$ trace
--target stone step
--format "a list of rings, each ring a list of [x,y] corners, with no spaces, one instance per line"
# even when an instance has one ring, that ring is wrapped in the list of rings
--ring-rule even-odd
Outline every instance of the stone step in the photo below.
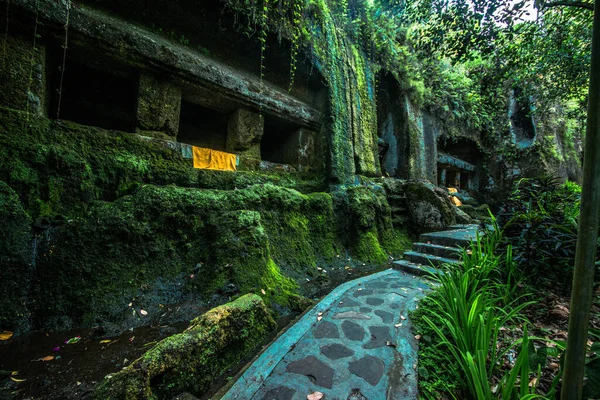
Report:
[[[420,253],[413,251],[409,251],[404,253],[404,259],[409,261],[415,263],[421,264],[427,266],[432,265],[436,267],[440,266],[444,264],[461,264],[462,262],[456,259],[441,257],[433,255],[426,254]]]
[[[467,247],[470,243],[476,239],[477,225],[471,225],[467,228],[421,234],[419,238],[419,242],[429,244],[433,244],[442,246],[457,247]]]
[[[400,260],[392,262],[392,267],[395,269],[401,270],[412,275],[423,276],[434,274],[435,275],[442,273],[442,271],[437,269],[430,266],[426,266],[421,264],[414,263],[407,260]]]
[[[444,246],[437,245],[433,244],[421,243],[413,243],[413,249],[415,252],[437,256],[447,258],[460,260],[460,249],[456,247]]]

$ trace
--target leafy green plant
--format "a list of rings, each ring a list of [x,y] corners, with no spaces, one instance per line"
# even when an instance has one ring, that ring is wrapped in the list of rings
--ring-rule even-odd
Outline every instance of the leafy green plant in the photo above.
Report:
[[[445,396],[455,396],[453,390],[461,382],[467,398],[505,400],[551,398],[558,383],[558,377],[549,392],[544,395],[537,393],[537,383],[549,355],[558,356],[560,345],[555,344],[551,347],[538,343],[546,339],[528,336],[526,319],[522,315],[523,309],[534,303],[517,294],[517,284],[521,278],[512,256],[512,246],[507,246],[505,252],[499,252],[498,248],[503,242],[503,232],[491,215],[491,229],[487,228],[485,235],[478,235],[476,240],[470,248],[462,250],[462,265],[446,266],[443,274],[431,277],[440,283],[439,287],[420,304],[427,310],[420,309],[413,317],[420,330],[436,338],[430,341],[437,342],[435,348],[425,341],[425,365],[430,367],[427,357],[434,356],[438,359],[447,360],[451,368],[440,371],[452,378],[446,387],[437,381],[433,382],[437,391],[443,391]],[[524,329],[523,338],[512,343],[504,344],[500,333],[503,327],[522,322]],[[519,353],[512,368],[504,373],[498,366],[503,365],[509,354],[515,351]],[[427,398],[440,398],[431,387],[425,391]],[[420,372],[426,382],[430,381],[427,371]],[[534,347],[534,340],[538,342]]]
[[[506,350],[501,351],[496,346],[500,329],[510,321],[518,320],[520,311],[530,303],[526,302],[517,305],[515,301],[503,306],[497,306],[502,297],[489,288],[494,285],[489,276],[493,270],[486,265],[476,268],[457,268],[437,277],[440,283],[440,298],[435,301],[435,309],[431,310],[431,316],[425,316],[424,320],[437,335],[441,345],[446,346],[458,368],[454,371],[466,380],[466,389],[476,399],[489,399],[493,398],[490,382],[493,375],[495,366]]]
[[[504,243],[502,248],[512,246],[514,259],[521,271],[531,279],[536,280],[542,278],[563,278],[571,273],[576,248],[579,210],[580,192],[574,184],[562,185],[557,178],[549,177],[536,179],[521,179],[516,183],[515,188],[508,201],[503,205],[498,217],[499,224],[504,233]],[[558,281],[568,281],[568,279],[554,279]]]

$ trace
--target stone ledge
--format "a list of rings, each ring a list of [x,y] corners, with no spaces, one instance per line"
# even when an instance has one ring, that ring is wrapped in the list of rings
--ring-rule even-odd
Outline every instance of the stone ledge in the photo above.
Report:
[[[131,24],[116,17],[79,4],[70,8],[69,23],[69,43],[98,47],[127,64],[148,70],[162,70],[177,80],[183,80],[183,85],[194,84],[214,95],[216,93],[242,106],[261,110],[265,113],[278,116],[306,127],[318,130],[321,124],[321,113],[268,83],[207,57],[182,45],[171,41],[142,27]],[[13,0],[12,5],[32,15],[38,10],[41,20],[45,23],[62,27],[66,21],[67,15],[64,1]]]

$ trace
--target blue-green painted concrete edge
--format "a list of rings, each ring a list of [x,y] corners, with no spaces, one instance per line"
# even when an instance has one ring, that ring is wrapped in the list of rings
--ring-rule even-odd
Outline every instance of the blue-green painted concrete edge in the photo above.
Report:
[[[318,312],[324,312],[328,309],[347,291],[355,286],[386,275],[397,273],[397,270],[389,269],[384,271],[349,281],[339,286],[326,296],[264,351],[225,394],[221,400],[237,399],[250,400],[258,390],[264,381],[288,352],[290,348],[304,336],[313,326],[317,321]]]

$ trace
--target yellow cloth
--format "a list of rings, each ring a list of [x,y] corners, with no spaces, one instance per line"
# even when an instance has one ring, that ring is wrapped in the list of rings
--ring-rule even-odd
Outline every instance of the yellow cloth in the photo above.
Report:
[[[218,151],[207,148],[202,148],[193,146],[193,162],[194,168],[202,169],[221,170],[236,171],[236,155],[234,154]]]
[[[454,205],[458,206],[458,207],[462,206],[462,202],[456,197],[454,196],[450,196],[450,198]]]

